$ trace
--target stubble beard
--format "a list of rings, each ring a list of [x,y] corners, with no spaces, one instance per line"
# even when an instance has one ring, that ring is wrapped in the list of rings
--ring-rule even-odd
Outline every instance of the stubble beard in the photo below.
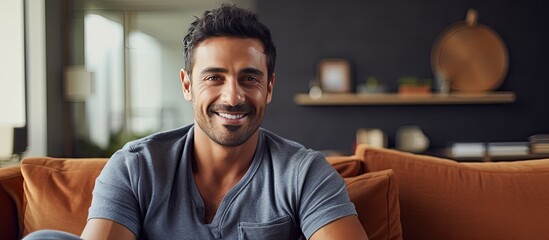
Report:
[[[234,147],[244,144],[258,129],[261,123],[262,113],[256,112],[254,108],[248,105],[239,105],[234,107],[230,106],[212,105],[208,107],[207,120],[203,116],[196,118],[196,122],[200,129],[213,141],[221,146]],[[247,122],[251,125],[217,125],[211,120],[216,109],[222,109],[230,111],[241,112],[243,108],[247,113]]]

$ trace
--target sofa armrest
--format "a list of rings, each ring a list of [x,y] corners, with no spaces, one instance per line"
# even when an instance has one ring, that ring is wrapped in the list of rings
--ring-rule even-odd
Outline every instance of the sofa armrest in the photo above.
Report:
[[[0,213],[0,236],[4,239],[9,240],[14,239],[20,239],[22,221],[19,217],[19,213],[21,212],[23,201],[23,178],[21,173],[20,166],[9,166],[11,167],[0,168]]]

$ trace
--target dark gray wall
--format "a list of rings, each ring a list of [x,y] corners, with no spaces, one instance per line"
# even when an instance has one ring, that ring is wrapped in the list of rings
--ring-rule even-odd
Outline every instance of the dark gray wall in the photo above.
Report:
[[[351,152],[353,146],[355,133],[358,128],[381,128],[389,135],[390,146],[394,146],[395,133],[400,125],[420,125],[431,140],[433,147],[442,147],[452,141],[527,141],[528,136],[538,133],[549,133],[549,109],[548,105],[549,81],[547,76],[549,47],[549,13],[549,4],[544,0],[526,1],[510,1],[480,0],[476,1],[420,0],[416,1],[398,0],[377,1],[349,0],[336,1],[330,0],[306,1],[282,0],[275,1],[258,0],[257,6],[260,17],[271,29],[278,51],[275,91],[273,101],[268,108],[263,126],[283,136],[320,150],[330,149]],[[430,52],[437,35],[454,22],[463,20],[469,7],[479,11],[478,21],[489,26],[499,34],[507,45],[510,62],[507,77],[497,91],[514,91],[517,97],[515,103],[498,105],[395,106],[321,107],[303,107],[295,105],[293,101],[294,94],[308,91],[308,82],[315,74],[315,62],[324,57],[345,57],[353,61],[355,68],[355,81],[362,81],[372,74],[396,90],[398,77],[410,75],[421,77],[432,77],[430,62]]]

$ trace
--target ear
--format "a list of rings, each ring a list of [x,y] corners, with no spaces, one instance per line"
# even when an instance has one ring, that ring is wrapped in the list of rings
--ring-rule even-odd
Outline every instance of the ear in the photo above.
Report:
[[[267,88],[267,96],[266,103],[270,103],[272,99],[273,90],[274,88],[275,78],[275,74],[273,73],[270,81],[268,81]]]
[[[191,80],[189,75],[185,70],[181,69],[180,73],[180,77],[182,85],[182,90],[184,94],[184,98],[189,101],[192,101]]]

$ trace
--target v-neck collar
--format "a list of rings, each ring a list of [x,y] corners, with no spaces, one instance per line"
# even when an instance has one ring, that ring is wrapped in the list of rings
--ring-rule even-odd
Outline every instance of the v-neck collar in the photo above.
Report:
[[[190,130],[185,144],[183,157],[186,164],[183,165],[187,168],[188,189],[193,199],[195,209],[193,209],[200,222],[208,226],[213,231],[218,232],[231,205],[239,194],[248,184],[250,182],[257,171],[263,158],[264,151],[263,140],[264,136],[260,128],[259,131],[258,143],[250,166],[243,177],[223,198],[217,210],[211,223],[205,224],[205,206],[193,176],[192,167],[192,152],[194,141],[194,125]]]

